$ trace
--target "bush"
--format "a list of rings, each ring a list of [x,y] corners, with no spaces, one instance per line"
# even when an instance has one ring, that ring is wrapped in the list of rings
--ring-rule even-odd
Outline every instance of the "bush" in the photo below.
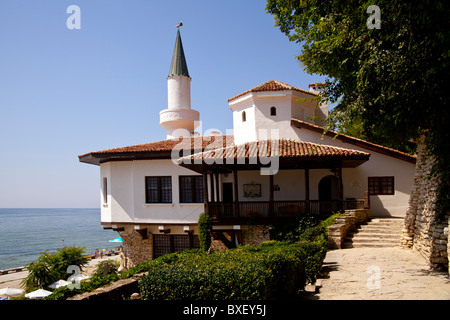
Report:
[[[171,259],[160,259],[164,256],[154,260],[147,275],[142,278],[139,284],[143,300],[246,300],[277,299],[293,295],[305,284],[304,270],[300,248],[290,245],[281,244],[266,247],[264,249],[248,246],[222,252],[216,252],[209,254],[202,252],[193,252],[169,255]]]
[[[95,275],[102,275],[117,274],[119,265],[119,261],[107,260],[103,260],[105,261],[101,261],[96,265],[96,269],[94,272]]]
[[[54,252],[50,252],[46,251],[41,254],[36,261],[29,264],[27,266],[29,273],[27,277],[23,279],[22,283],[25,287],[26,291],[30,291],[39,288],[45,288],[52,283],[60,279],[65,279],[70,275],[66,273],[67,269],[71,265],[75,265],[81,268],[87,263],[88,258],[83,255],[86,252],[84,247],[73,247],[64,247]]]
[[[272,238],[279,241],[287,241],[290,243],[294,243],[298,241],[303,239],[302,235],[307,230],[316,226],[318,222],[316,217],[310,214],[306,214],[304,215],[300,215],[290,220],[288,223],[284,222],[279,223],[272,226]]]

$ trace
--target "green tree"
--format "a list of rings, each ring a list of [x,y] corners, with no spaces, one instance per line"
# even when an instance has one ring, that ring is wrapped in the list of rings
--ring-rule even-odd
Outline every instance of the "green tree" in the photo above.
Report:
[[[81,268],[87,263],[88,259],[84,254],[85,252],[85,247],[78,247],[73,246],[69,247],[64,247],[54,252],[45,251],[40,255],[36,261],[27,265],[28,273],[27,277],[23,279],[22,283],[27,291],[30,291],[36,288],[45,288],[52,283],[60,279],[65,279],[71,274],[66,274],[67,268],[71,265],[75,265]]]
[[[440,212],[449,207],[450,201],[450,128],[449,88],[450,72],[449,50],[450,46],[450,11],[448,1],[417,1],[409,2],[397,0],[366,1],[320,0],[299,1],[285,0],[268,0],[266,10],[275,17],[275,25],[293,41],[302,45],[302,53],[297,57],[306,72],[327,75],[327,88],[319,98],[336,104],[329,117],[327,128],[334,128],[345,133],[345,128],[352,127],[352,122],[362,121],[358,132],[370,141],[406,151],[412,151],[411,141],[417,140],[420,136],[424,136],[428,153],[436,157],[432,174],[440,176],[438,195]],[[379,29],[369,28],[367,23],[373,12],[365,12],[370,5],[377,5],[380,9],[381,24]]]
[[[52,269],[52,265],[50,261],[52,260],[51,253],[46,252],[42,253],[37,260],[27,265],[28,273],[27,277],[22,280],[22,284],[26,291],[31,291],[37,288],[44,288],[54,282],[58,280],[58,274]]]

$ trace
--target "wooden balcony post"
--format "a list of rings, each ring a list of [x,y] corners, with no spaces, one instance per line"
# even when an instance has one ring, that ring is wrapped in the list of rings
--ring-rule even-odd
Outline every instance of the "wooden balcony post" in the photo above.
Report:
[[[217,173],[215,174],[216,190],[216,201],[218,202],[222,201],[220,200],[219,183],[219,173]]]
[[[235,217],[240,217],[239,201],[238,196],[238,179],[237,170],[233,170],[233,178],[234,196],[234,209]]]
[[[208,204],[208,191],[207,176],[207,172],[205,169],[203,172],[203,182],[204,202],[204,206],[205,214],[209,215]]]
[[[210,176],[211,194],[211,201],[209,202],[215,202],[215,196],[214,179],[214,174],[211,170]]]
[[[306,211],[310,211],[310,188],[309,169],[307,168],[305,168],[305,204],[306,208],[305,209]]]
[[[269,177],[269,186],[270,190],[269,195],[270,195],[269,200],[269,217],[273,217],[274,215],[274,179],[273,174],[270,174]]]

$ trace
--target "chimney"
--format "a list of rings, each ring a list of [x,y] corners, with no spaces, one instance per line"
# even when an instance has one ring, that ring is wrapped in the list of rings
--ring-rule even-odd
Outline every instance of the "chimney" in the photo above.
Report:
[[[313,93],[317,93],[322,92],[326,85],[326,83],[312,83],[314,84],[309,84],[309,91]]]

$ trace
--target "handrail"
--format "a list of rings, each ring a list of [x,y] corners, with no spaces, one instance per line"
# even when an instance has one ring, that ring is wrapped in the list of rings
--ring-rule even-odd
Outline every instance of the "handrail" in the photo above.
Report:
[[[311,201],[297,200],[273,201],[273,216],[270,216],[270,201],[243,201],[238,203],[239,207],[239,217],[236,217],[235,203],[233,202],[228,203],[218,202],[208,202],[208,207],[209,215],[218,219],[237,218],[246,218],[255,217],[259,218],[280,217],[289,217],[304,214],[308,211],[312,214],[331,214],[340,210],[365,209],[367,208],[367,199],[352,199],[348,200],[332,200],[328,201],[318,200],[309,200]]]

